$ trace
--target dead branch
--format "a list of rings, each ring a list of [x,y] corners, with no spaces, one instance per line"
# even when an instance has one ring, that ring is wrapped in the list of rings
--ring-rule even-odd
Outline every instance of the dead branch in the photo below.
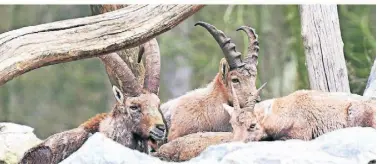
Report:
[[[89,17],[67,20],[27,27],[0,34],[0,85],[4,84],[15,77],[34,69],[50,65],[103,55],[123,49],[137,46],[174,27],[187,18],[202,8],[204,5],[129,5],[128,7],[111,12]]]

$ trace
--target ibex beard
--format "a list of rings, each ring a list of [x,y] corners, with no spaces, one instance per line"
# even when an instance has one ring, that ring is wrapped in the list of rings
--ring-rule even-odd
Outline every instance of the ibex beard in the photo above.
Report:
[[[158,140],[163,140],[165,136],[165,125],[163,120],[162,115],[159,110],[160,101],[158,97],[154,94],[142,94],[138,97],[129,98],[124,102],[125,106],[117,104],[114,111],[109,114],[110,116],[104,119],[100,124],[99,131],[103,133],[108,137],[119,143],[128,147],[134,149],[144,152],[148,151],[147,146],[148,142],[154,143]]]

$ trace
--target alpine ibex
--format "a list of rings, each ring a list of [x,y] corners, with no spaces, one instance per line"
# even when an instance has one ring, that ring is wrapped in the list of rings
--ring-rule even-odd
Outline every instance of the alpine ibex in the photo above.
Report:
[[[239,94],[240,107],[245,107],[247,96],[256,91],[255,83],[257,74],[257,66],[258,52],[259,50],[257,36],[253,28],[243,26],[238,29],[246,32],[249,38],[248,54],[244,61],[241,59],[241,53],[236,51],[234,42],[221,31],[217,30],[214,26],[204,22],[199,22],[194,25],[199,25],[207,29],[217,42],[221,48],[225,57],[220,62],[219,72],[211,83],[204,88],[197,89],[161,105],[161,109],[163,113],[169,128],[168,141],[170,141],[181,136],[193,133],[207,131],[218,132],[231,131],[232,129],[229,122],[230,116],[223,108],[222,104],[228,104],[232,106],[233,100],[231,92],[230,84],[234,84],[234,88]]]
[[[230,120],[229,122],[233,128],[233,132],[200,132],[186,135],[175,139],[161,146],[153,155],[167,161],[184,161],[188,160],[197,156],[204,150],[208,147],[212,145],[234,141],[246,142],[249,141],[249,138],[254,138],[253,134],[249,133],[250,130],[254,128],[255,122],[252,118],[252,113],[260,92],[265,85],[265,84],[260,87],[256,92],[248,97],[244,108],[241,108],[238,100],[239,100],[235,90],[233,86],[235,84],[231,84],[234,108],[226,104],[223,104],[224,109],[228,112],[230,116]]]
[[[311,90],[299,90],[287,96],[263,101],[257,104],[253,116],[257,123],[254,130],[255,136],[254,141],[267,140],[279,140],[294,139],[311,140],[323,134],[337,129],[349,127],[354,127],[358,126],[363,127],[376,127],[376,99],[365,97],[353,94],[340,92],[326,92]]]
[[[233,128],[233,133],[225,132],[210,132],[190,134],[173,140],[161,146],[154,155],[164,160],[181,161],[188,160],[199,155],[207,146],[233,141],[241,141],[245,142],[256,141],[297,139],[306,140],[311,140],[323,134],[337,129],[349,127],[371,127],[375,128],[376,124],[375,116],[376,114],[375,99],[347,93],[337,92],[326,92],[311,90],[301,90],[284,97],[266,100],[255,105],[255,98],[249,99],[245,107],[240,110],[236,110],[240,108],[237,101],[234,102],[234,108],[224,104],[224,109],[230,113],[231,117],[230,122]]]
[[[105,66],[109,78],[112,85],[112,89],[116,100],[116,104],[109,114],[99,114],[77,128],[53,135],[48,138],[40,144],[32,148],[26,152],[20,163],[24,164],[29,163],[44,164],[57,163],[63,160],[82,146],[82,145],[93,132],[100,132],[109,138],[127,147],[144,152],[148,151],[148,143],[151,139],[153,142],[163,140],[166,134],[165,125],[161,112],[159,109],[160,101],[157,95],[159,87],[160,59],[158,44],[156,39],[153,39],[141,46],[144,51],[146,72],[143,86],[137,83],[133,74],[127,65],[120,56],[115,53],[104,55],[99,57]]]

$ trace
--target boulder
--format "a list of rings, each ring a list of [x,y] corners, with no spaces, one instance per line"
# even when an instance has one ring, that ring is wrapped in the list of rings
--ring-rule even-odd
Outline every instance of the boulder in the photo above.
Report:
[[[79,150],[72,154],[67,158],[59,164],[75,164],[79,163],[86,164],[84,163],[99,164],[119,164],[124,163],[131,164],[136,163],[143,164],[147,164],[151,163],[155,164],[164,163],[158,159],[134,150],[128,148],[108,138],[101,133],[96,133],[90,137]]]
[[[366,128],[356,127],[354,128],[350,128],[342,129],[325,134],[311,141],[294,140],[267,142],[253,142],[245,144],[239,143],[230,143],[212,146],[208,148],[197,157],[191,160],[194,162],[211,159],[211,163],[235,163],[239,164],[254,163],[261,163],[266,164],[273,163],[312,164],[319,163],[323,164],[332,163],[352,164],[357,163],[363,163],[367,164],[370,160],[376,159],[376,130],[372,128]]]
[[[40,144],[41,140],[37,138],[35,134],[33,132],[33,128],[27,126],[4,122],[5,123],[0,123],[0,163],[12,164],[17,163],[26,151],[35,145]]]
[[[358,163],[367,164],[368,162],[376,159],[376,130],[372,128],[367,128],[356,127],[337,130],[323,135],[311,141],[294,140],[267,142],[258,142],[242,143],[236,142],[210,146],[197,157],[183,163],[193,164],[200,163],[242,164],[251,163],[276,164],[274,163],[299,164],[315,164],[319,163],[323,164],[332,163],[351,164]],[[105,163],[109,164],[126,163],[155,163],[159,164],[164,163],[174,163],[172,162],[166,162],[137,151],[127,148],[107,138],[100,133],[96,133],[88,139],[84,145],[76,152],[60,163],[62,164],[85,163]]]

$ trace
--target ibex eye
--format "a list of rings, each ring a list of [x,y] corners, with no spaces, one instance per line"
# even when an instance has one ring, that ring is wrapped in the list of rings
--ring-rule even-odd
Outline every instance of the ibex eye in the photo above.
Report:
[[[239,79],[235,78],[230,80],[233,82],[231,83],[239,83]]]
[[[254,129],[256,124],[251,124],[249,128],[252,129]]]
[[[130,106],[130,109],[135,111],[138,110],[139,110],[139,106],[137,105],[134,105]]]

